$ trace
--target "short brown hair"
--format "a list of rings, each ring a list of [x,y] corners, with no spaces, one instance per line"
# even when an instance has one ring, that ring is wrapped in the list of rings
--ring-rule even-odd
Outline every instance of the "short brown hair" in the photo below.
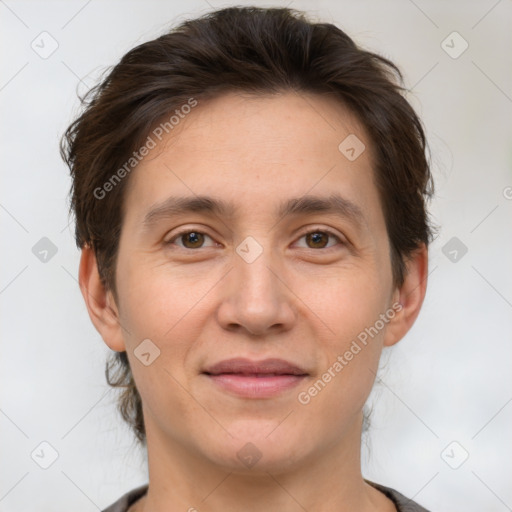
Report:
[[[403,78],[397,66],[387,59],[358,47],[350,37],[333,24],[310,22],[302,12],[284,8],[230,7],[185,22],[162,36],[138,46],[127,53],[105,78],[82,98],[83,112],[68,128],[61,141],[61,155],[68,165],[72,176],[71,207],[76,219],[75,237],[78,248],[89,246],[94,249],[102,282],[116,297],[115,266],[123,215],[123,194],[128,178],[122,180],[104,197],[98,199],[94,191],[102,187],[142,143],[157,120],[184,104],[192,97],[200,101],[232,90],[258,94],[288,91],[332,94],[355,114],[369,134],[376,157],[374,172],[390,242],[393,279],[395,286],[403,285],[407,258],[423,243],[428,246],[434,236],[425,204],[435,191],[426,153],[426,141],[421,122],[404,96]],[[106,373],[108,384],[124,389],[119,401],[119,408],[125,420],[131,424],[138,439],[145,442],[145,433],[141,400],[134,383],[126,352],[120,352],[107,364]]]

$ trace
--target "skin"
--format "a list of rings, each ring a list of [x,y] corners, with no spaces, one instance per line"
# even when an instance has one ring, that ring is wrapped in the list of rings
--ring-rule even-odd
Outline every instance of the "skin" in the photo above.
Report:
[[[382,349],[399,341],[413,325],[425,297],[428,259],[426,246],[420,246],[408,261],[406,279],[401,289],[393,286],[389,245],[382,208],[374,181],[372,145],[363,127],[347,109],[331,98],[288,92],[276,95],[253,96],[230,93],[200,104],[142,161],[129,177],[116,271],[117,298],[100,284],[94,252],[84,247],[80,267],[80,285],[91,319],[107,345],[113,350],[127,352],[142,402],[146,426],[150,488],[132,510],[149,512],[245,510],[316,511],[395,511],[391,501],[362,479],[360,464],[362,408],[372,388]],[[239,398],[218,388],[201,373],[206,365],[237,356],[259,359],[278,357],[307,368],[308,377],[297,387],[270,399]],[[160,220],[144,231],[143,218],[153,206],[171,196],[206,195],[233,202],[238,210],[231,216],[190,213]],[[275,211],[283,200],[310,194],[327,197],[334,191],[358,205],[365,218],[359,226],[346,218],[321,212],[280,218]],[[402,309],[306,406],[298,402],[298,393],[311,387],[363,331],[396,303],[402,303]],[[367,148],[355,161],[349,161],[337,148],[348,134],[356,134]],[[264,252],[249,264],[234,251],[248,235],[256,239]],[[133,354],[143,339],[150,339],[160,350],[160,356],[146,367]],[[236,455],[248,441],[256,446],[262,458],[249,469]],[[305,235],[309,228],[334,231],[324,247],[314,244]],[[183,229],[206,234],[203,245],[174,236]]]

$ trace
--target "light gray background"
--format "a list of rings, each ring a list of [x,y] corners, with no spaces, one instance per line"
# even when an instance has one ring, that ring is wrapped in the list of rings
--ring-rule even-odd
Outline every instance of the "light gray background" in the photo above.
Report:
[[[512,181],[511,164],[512,74],[510,56],[512,48],[512,4],[510,0],[454,1],[301,1],[286,2],[250,2],[256,5],[288,5],[340,26],[361,45],[389,57],[403,69],[411,100],[427,127],[438,194],[430,209],[441,231],[430,252],[430,277],[424,308],[409,335],[386,355],[387,364],[372,398],[375,407],[369,445],[363,452],[365,477],[392,486],[436,512],[512,510],[512,443],[510,433],[512,418],[512,275]],[[113,394],[104,381],[104,363],[108,350],[90,322],[76,280],[79,259],[67,213],[68,173],[58,154],[58,139],[78,110],[76,90],[87,91],[105,67],[116,63],[132,46],[160,35],[166,28],[190,16],[228,5],[214,0],[190,2],[185,8],[177,1],[86,1],[48,2],[0,0],[0,47],[2,52],[0,86],[2,178],[0,213],[3,247],[0,271],[0,300],[1,314],[0,511],[92,512],[104,508],[128,490],[147,481],[144,458],[116,413]],[[470,46],[458,59],[447,54],[441,43],[456,30]],[[42,263],[31,250],[43,236],[57,246],[57,254]],[[441,250],[455,236],[469,249],[453,263]],[[45,440],[58,452],[58,459],[45,470],[30,457],[35,448],[41,460],[50,456],[49,448],[36,448]],[[47,52],[52,43],[45,31],[59,44],[57,50],[44,60],[30,45]],[[460,50],[462,41],[451,36],[446,44]],[[457,470],[448,466],[460,463],[467,452],[470,456]]]

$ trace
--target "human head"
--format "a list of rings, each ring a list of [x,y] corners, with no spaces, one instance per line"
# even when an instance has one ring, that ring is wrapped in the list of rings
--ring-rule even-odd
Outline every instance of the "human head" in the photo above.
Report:
[[[381,204],[389,243],[393,285],[398,288],[403,284],[408,258],[423,244],[428,245],[432,237],[425,202],[434,190],[426,154],[425,136],[419,119],[403,95],[404,90],[396,80],[402,78],[399,69],[387,59],[359,48],[343,31],[331,24],[310,22],[301,14],[285,8],[268,9],[248,7],[224,9],[184,23],[177,28],[128,52],[99,85],[86,96],[84,113],[67,129],[62,146],[62,155],[70,167],[73,181],[71,206],[76,218],[75,240],[80,248],[91,247],[96,255],[99,275],[106,290],[111,290],[117,303],[116,265],[125,209],[125,192],[138,165],[131,166],[125,177],[112,183],[112,177],[145,143],[149,134],[184,105],[202,104],[233,92],[265,96],[290,91],[334,98],[360,122],[368,137],[374,159],[373,176]],[[140,397],[134,384],[126,352],[117,352],[118,372],[115,376],[110,365],[107,375],[113,385],[126,386],[120,403],[125,419],[131,423],[140,440],[145,436]]]

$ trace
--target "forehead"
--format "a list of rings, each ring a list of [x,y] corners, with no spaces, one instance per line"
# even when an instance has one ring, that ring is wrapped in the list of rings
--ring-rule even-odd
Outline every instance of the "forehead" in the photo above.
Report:
[[[380,215],[379,200],[374,183],[372,146],[363,126],[354,115],[339,102],[330,97],[301,93],[289,92],[275,95],[254,95],[231,93],[198,104],[163,136],[161,141],[156,139],[156,147],[138,165],[132,173],[125,200],[128,217],[143,219],[156,204],[164,202],[169,196],[215,196],[235,205],[237,214],[243,215],[245,210],[263,209],[276,211],[289,198],[312,194],[316,196],[328,196],[335,193],[353,202],[369,217]]]

